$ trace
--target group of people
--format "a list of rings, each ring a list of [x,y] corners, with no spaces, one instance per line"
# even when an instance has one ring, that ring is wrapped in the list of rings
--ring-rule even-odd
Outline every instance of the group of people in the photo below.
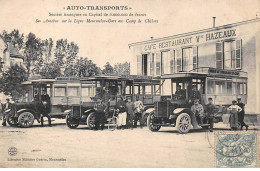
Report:
[[[191,110],[195,116],[197,123],[201,125],[205,123],[210,124],[210,132],[214,131],[213,130],[214,116],[218,111],[218,107],[217,107],[213,104],[213,100],[212,98],[208,98],[208,103],[209,104],[205,105],[205,110],[203,107],[199,102],[199,99],[195,99],[194,102],[195,103],[191,106]],[[245,112],[244,109],[244,103],[242,103],[241,98],[237,98],[238,101],[234,100],[232,101],[232,105],[227,108],[227,110],[230,114],[229,122],[232,130],[237,130],[239,126],[239,122],[241,125],[241,130],[245,127],[247,131],[249,126],[245,124],[244,119]]]
[[[137,101],[133,102],[131,97],[127,97],[127,99],[124,98],[124,96],[120,96],[120,97],[116,104],[115,109],[118,115],[117,118],[117,123],[118,129],[126,129],[131,128],[129,129],[137,128],[137,124],[138,120],[140,123],[141,129],[142,127],[142,112],[144,108],[142,101],[141,101],[137,95],[136,100]],[[95,104],[94,106],[95,112],[95,117],[94,130],[98,130],[100,128],[102,131],[104,128],[104,126],[106,122],[106,114],[107,112],[108,114],[110,105],[109,102],[104,102],[99,98]]]

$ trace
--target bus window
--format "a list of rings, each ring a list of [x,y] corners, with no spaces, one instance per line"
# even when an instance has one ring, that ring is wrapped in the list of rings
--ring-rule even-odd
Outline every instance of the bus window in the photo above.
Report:
[[[132,86],[127,86],[125,89],[125,94],[129,94],[127,95],[132,94],[132,90],[131,92]]]
[[[242,95],[243,93],[243,83],[237,83],[237,94]]]
[[[152,94],[152,86],[150,85],[146,85],[145,88],[145,94]]]
[[[217,81],[215,82],[216,86],[216,94],[225,94],[225,82],[223,81]]]
[[[80,88],[76,87],[68,87],[68,96],[70,97],[74,97],[79,96],[78,89]]]
[[[227,82],[227,94],[232,94],[232,82]]]
[[[62,97],[66,96],[66,88],[64,87],[55,87],[54,90],[54,96],[57,97]]]
[[[139,90],[139,86],[137,85],[135,85],[134,88],[135,94],[140,94]]]
[[[154,94],[158,95],[162,94],[161,93],[160,89],[161,91],[160,86],[160,85],[154,85]]]
[[[214,90],[214,81],[212,80],[208,80],[207,85],[207,93],[210,94],[214,94],[215,93]]]
[[[81,90],[83,98],[84,97],[89,96],[89,97],[93,96],[92,88],[90,87],[82,87]]]

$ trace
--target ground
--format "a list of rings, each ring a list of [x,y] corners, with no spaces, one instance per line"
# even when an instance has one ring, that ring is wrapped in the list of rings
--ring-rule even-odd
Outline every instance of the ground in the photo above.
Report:
[[[97,131],[89,130],[86,125],[81,125],[76,129],[71,129],[66,126],[64,119],[52,119],[53,123],[53,127],[47,127],[47,120],[42,128],[37,122],[32,128],[17,128],[8,126],[4,127],[0,126],[0,134],[1,138],[0,145],[0,167],[215,167],[214,138],[214,134],[202,129],[192,130],[187,134],[179,134],[175,128],[169,127],[164,127],[158,132],[152,132],[145,128],[137,128],[133,130],[128,129],[111,131],[106,129],[102,131]],[[229,131],[227,125],[217,123],[215,131]],[[10,147],[16,147],[17,153],[14,157],[7,153]],[[257,129],[251,126],[250,129]]]

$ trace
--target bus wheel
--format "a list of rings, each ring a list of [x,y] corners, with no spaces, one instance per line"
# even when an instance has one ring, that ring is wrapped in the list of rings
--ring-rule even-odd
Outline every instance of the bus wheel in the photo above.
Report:
[[[87,124],[89,128],[90,129],[94,129],[95,127],[95,122],[96,118],[95,117],[94,112],[93,112],[89,114],[87,118]]]
[[[142,123],[143,121],[142,125],[145,126],[147,125],[147,119],[149,115],[150,114],[145,114],[142,119]]]
[[[69,114],[67,114],[66,117],[66,124],[69,128],[73,129],[78,127],[79,123],[79,121],[74,118]]]
[[[11,126],[18,126],[18,121],[16,117],[10,116],[9,116],[7,120],[7,123]]]
[[[28,112],[24,112],[20,114],[18,118],[18,123],[20,127],[27,128],[32,126],[34,122],[34,115],[32,113]]]
[[[154,132],[159,131],[159,128],[160,130],[161,126],[154,126],[155,117],[154,113],[150,113],[148,117],[147,118],[147,125],[150,131]]]
[[[177,131],[182,134],[185,133],[189,132],[189,131],[191,127],[191,120],[190,116],[186,113],[181,113],[177,118],[176,123]]]

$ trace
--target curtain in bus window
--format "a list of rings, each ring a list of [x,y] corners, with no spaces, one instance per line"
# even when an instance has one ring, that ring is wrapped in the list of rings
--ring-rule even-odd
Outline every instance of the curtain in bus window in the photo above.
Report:
[[[223,81],[216,81],[215,84],[216,88],[215,89],[216,94],[225,94],[226,93],[225,90],[226,90],[225,87],[225,82]]]
[[[227,94],[232,94],[232,82],[227,82]]]
[[[216,68],[219,69],[223,69],[223,56],[222,52],[223,50],[222,46],[222,42],[216,42]]]
[[[199,68],[198,67],[198,48],[199,47],[195,46],[193,48],[193,69]]]
[[[145,94],[147,95],[148,94],[152,94],[152,86],[150,85],[146,85],[145,88]]]
[[[141,55],[137,55],[137,75],[142,75],[142,56]]]
[[[243,83],[237,83],[237,93],[238,95],[242,95],[243,93]]]
[[[242,69],[242,55],[241,51],[242,45],[242,40],[236,40],[236,44],[235,59],[235,67],[234,68],[238,69]]]
[[[193,55],[192,48],[184,48],[183,51],[183,71],[189,71],[193,69]]]
[[[82,87],[81,90],[82,91],[82,95],[83,97],[90,96],[92,95],[91,91],[91,87]]]
[[[182,71],[182,49],[177,49],[176,51],[175,66],[175,73],[180,72],[178,71]]]
[[[156,55],[156,75],[161,75],[161,52],[157,52]]]

